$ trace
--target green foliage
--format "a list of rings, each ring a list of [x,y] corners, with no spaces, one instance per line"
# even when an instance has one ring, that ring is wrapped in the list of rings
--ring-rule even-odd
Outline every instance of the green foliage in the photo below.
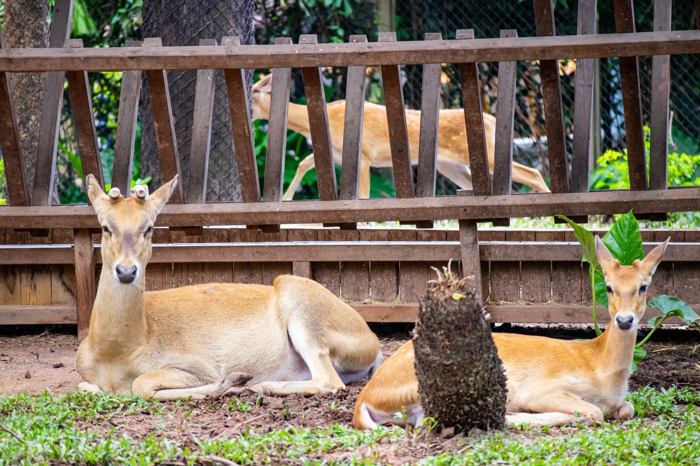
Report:
[[[631,211],[620,217],[610,230],[603,236],[602,241],[609,250],[612,256],[622,264],[629,266],[636,260],[642,260],[644,256],[638,222]],[[608,307],[607,292],[601,266],[595,256],[595,244],[594,235],[565,216],[558,215],[573,227],[576,237],[583,249],[583,261],[590,264],[591,285],[594,297],[593,304],[593,317],[595,330],[598,335],[602,333],[599,328],[596,307],[596,302],[600,302],[602,306]],[[665,295],[661,295],[647,304],[658,309],[663,315],[651,318],[647,323],[654,326],[647,336],[635,347],[633,370],[636,370],[636,364],[644,359],[646,353],[642,346],[668,317],[679,317],[688,325],[698,325],[699,316],[684,302],[678,298]]]

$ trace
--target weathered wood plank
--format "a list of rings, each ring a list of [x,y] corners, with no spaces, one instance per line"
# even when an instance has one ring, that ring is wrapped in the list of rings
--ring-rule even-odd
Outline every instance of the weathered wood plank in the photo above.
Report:
[[[173,284],[175,288],[186,286],[195,285],[203,283],[203,261],[197,259],[192,256],[192,260],[184,262],[173,261]],[[202,237],[185,234],[187,233],[183,231],[176,231],[170,230],[170,241],[174,243],[187,244],[198,244]]]
[[[173,261],[171,260],[165,263],[154,263],[152,262],[147,265],[145,278],[146,282],[145,287],[145,291],[155,291],[173,288]],[[167,228],[155,228],[152,237],[152,242],[154,245],[166,243],[169,243],[170,233]]]
[[[436,162],[437,158],[438,136],[442,63],[431,63],[423,65],[422,81],[421,110],[419,145],[419,154],[416,189],[416,197],[435,197]],[[438,33],[427,33],[424,40],[442,40],[442,35]]]
[[[392,161],[396,198],[414,198],[414,189],[406,120],[400,70],[399,65],[381,66],[382,82],[384,92]],[[396,32],[385,32],[379,34],[378,43],[384,43],[396,42]]]
[[[197,71],[191,146],[189,173],[186,201],[189,204],[206,204],[207,178],[208,172],[213,110],[217,70],[211,69],[202,69]],[[199,46],[217,46],[217,39],[200,39]]]
[[[236,283],[262,284],[263,280],[263,274],[262,263],[247,262],[243,262],[239,260],[234,261],[233,268],[233,281]],[[241,242],[256,242],[259,232],[255,229],[250,229],[232,228],[230,232],[232,243]]]
[[[0,326],[5,325],[51,325],[76,324],[76,309],[75,305],[0,305]]]
[[[75,260],[76,290],[76,300],[78,331],[78,338],[82,341],[87,335],[96,292],[95,273],[95,265],[93,251],[93,242],[92,235],[89,229],[76,229],[74,233],[75,248],[74,246]]]
[[[22,157],[15,117],[10,81],[10,73],[0,72],[0,145],[4,162],[7,191],[7,199],[10,205],[21,206],[29,205],[30,201],[28,189],[22,161]],[[4,38],[0,27],[0,50],[5,48]]]
[[[321,284],[335,295],[340,297],[340,288],[341,284],[340,271],[340,262],[336,256],[332,256],[325,261],[316,261],[312,262],[312,267],[313,279]],[[325,229],[323,230],[318,230],[318,241],[330,241],[330,230]]]
[[[56,305],[76,305],[77,285],[74,265],[72,264],[51,264],[51,304]],[[73,245],[74,241],[74,231],[70,229],[55,229],[53,232],[53,244],[60,244]]]
[[[114,162],[112,176],[112,186],[119,188],[125,197],[129,197],[132,175],[133,160],[135,148],[135,141],[138,117],[138,110],[141,88],[142,74],[141,70],[126,70],[122,75],[117,130],[114,152]],[[141,41],[126,41],[125,47],[141,47]]]
[[[94,48],[75,53],[58,50],[36,49],[12,49],[0,51],[0,71],[19,72],[39,72],[63,70],[106,71],[176,69],[181,70],[216,68],[244,69],[331,66],[371,66],[420,64],[432,62],[448,63],[499,62],[531,60],[550,60],[607,57],[631,57],[648,55],[695,54],[700,52],[700,36],[697,31],[673,31],[669,33],[657,33],[613,34],[584,36],[534,37],[514,39],[476,39],[466,44],[460,41],[404,41],[392,43],[308,44],[277,46],[237,46],[227,49],[220,47],[193,48],[189,47],[167,47],[159,52],[118,48]]]
[[[233,262],[225,262],[217,263],[203,262],[202,283],[233,283]],[[201,240],[202,243],[226,243],[230,242],[230,230],[227,228],[204,228]]]
[[[71,71],[66,73],[68,81],[74,118],[78,149],[84,176],[91,174],[96,178],[100,186],[104,188],[104,180],[99,146],[95,126],[95,118],[92,105],[92,94],[87,71]],[[66,46],[75,49],[83,48],[83,43],[81,39],[66,40]]]
[[[484,297],[482,291],[481,262],[477,223],[475,220],[459,220],[460,256],[463,276],[468,278],[467,282],[469,291],[473,292],[478,302],[484,302]],[[458,196],[467,196],[473,193],[466,190],[458,190]]]
[[[366,73],[366,66],[348,67],[346,85],[346,104],[344,125],[342,165],[339,199],[344,200],[358,200],[360,177],[360,165],[362,149],[362,140],[364,117],[364,104]],[[367,38],[363,35],[350,35],[350,43],[367,43]]]
[[[658,191],[631,191],[627,190],[543,195],[535,194],[523,194],[515,196],[499,196],[473,197],[442,196],[434,198],[396,199],[366,199],[354,201],[330,202],[324,201],[247,204],[249,203],[224,203],[200,205],[166,205],[156,221],[157,226],[188,227],[196,225],[296,224],[303,223],[342,223],[376,221],[397,221],[455,219],[474,219],[566,215],[570,217],[578,215],[598,215],[624,213],[634,210],[635,214],[659,212],[700,210],[700,189],[692,186]],[[70,205],[70,206],[34,207],[30,210],[19,207],[5,207],[0,210],[0,228],[34,229],[39,228],[100,228],[91,206]]]
[[[480,80],[476,63],[459,63],[461,89],[466,127],[469,155],[469,161],[472,179],[474,194],[478,196],[487,196],[491,194],[491,186],[489,176],[489,169],[487,148],[483,117]],[[456,40],[474,40],[474,29],[467,30],[457,30]]]
[[[275,280],[278,276],[293,273],[293,265],[291,261],[286,261],[282,262],[278,261],[272,262],[262,262],[262,270],[263,284],[268,285],[273,285]],[[258,241],[271,242],[286,242],[288,238],[288,230],[280,230],[276,232],[267,232],[261,231],[258,236]]]
[[[363,261],[341,261],[341,273],[340,277],[341,283],[341,296],[345,301],[352,302],[362,302],[370,299],[369,260]],[[354,242],[359,241],[360,233],[358,230],[330,230],[330,237],[332,241],[350,241]]]
[[[321,69],[317,67],[303,67],[302,71],[307,102],[307,106],[317,179],[319,198],[323,200],[333,200],[337,198],[337,187],[333,154],[325,97],[325,92],[321,77]],[[317,44],[317,35],[307,34],[300,36],[299,44]]]
[[[379,302],[392,303],[396,301],[398,295],[397,284],[397,264],[394,262],[374,260],[370,262],[370,276],[371,298],[373,302]],[[389,240],[389,230],[373,230],[367,229],[360,232],[360,237],[362,241],[370,241],[372,242]]]
[[[291,68],[277,68],[273,70],[269,125],[268,126],[268,143],[265,164],[265,174],[263,196],[264,202],[280,202],[282,198],[284,178],[284,171],[286,151],[287,129],[287,120],[290,97],[291,81]],[[275,38],[275,44],[292,44],[291,38]]]
[[[303,230],[297,229],[290,229],[288,232],[288,241],[316,241],[318,238],[318,230],[314,229],[307,229]],[[293,275],[311,279],[313,275],[312,265],[308,258],[304,258],[304,261],[296,261],[292,263]]]
[[[642,121],[641,98],[637,57],[633,56],[619,58],[621,83],[622,88],[627,151],[629,168],[630,183],[632,190],[648,190],[647,180]],[[633,0],[614,0],[616,29],[617,33],[635,33]]]
[[[169,202],[173,204],[182,204],[184,200],[180,162],[168,83],[167,70],[147,70],[146,75],[148,83],[148,88],[158,151],[158,156],[161,174],[164,182],[170,181],[177,175],[179,180]],[[143,49],[162,49],[162,40],[158,38],[145,38],[143,45]]]
[[[591,129],[593,121],[593,92],[595,59],[579,59],[576,63],[574,119],[573,147],[572,151],[571,192],[589,192],[589,175],[591,136]],[[596,0],[580,0],[578,6],[577,35],[583,35],[596,34]]]
[[[565,193],[569,191],[568,186],[567,163],[563,114],[559,73],[559,63],[555,60],[542,60],[540,64],[540,71],[541,85],[543,97],[549,159],[549,166],[551,178],[551,191],[557,193]],[[537,36],[556,36],[552,0],[534,0]]]
[[[225,72],[228,100],[231,117],[232,130],[242,196],[244,203],[256,203],[260,201],[260,189],[254,147],[252,123],[250,117],[249,106],[250,98],[245,78],[245,70],[240,68],[226,67]],[[240,46],[239,36],[223,37],[221,48],[228,52]]]
[[[653,56],[652,62],[651,93],[651,118],[649,188],[661,190],[667,188],[669,123],[669,97],[671,76],[670,75],[670,55]],[[655,0],[654,5],[654,31],[671,31],[671,0]]]
[[[521,266],[521,292],[522,300],[527,303],[548,303],[551,299],[551,263],[547,261],[522,261]],[[536,231],[514,231],[506,233],[507,241],[541,241],[536,236]]]
[[[493,195],[511,195],[512,173],[512,145],[514,121],[515,92],[516,86],[517,62],[500,62],[498,73],[498,97],[496,135],[493,182]],[[517,30],[501,30],[501,37],[517,37]]]

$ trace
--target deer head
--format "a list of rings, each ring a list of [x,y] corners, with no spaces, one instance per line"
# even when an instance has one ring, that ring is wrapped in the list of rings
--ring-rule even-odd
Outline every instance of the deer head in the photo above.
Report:
[[[93,175],[87,175],[88,197],[95,210],[102,229],[101,253],[104,267],[111,271],[116,280],[124,284],[131,284],[143,273],[152,253],[151,241],[155,219],[172,194],[177,182],[177,176],[150,195],[146,186],[137,186],[131,190],[131,197],[125,199],[118,188],[112,188],[106,195]]]
[[[667,244],[670,238],[652,250],[642,261],[636,259],[631,266],[622,266],[618,260],[614,259],[610,252],[597,235],[596,239],[596,256],[604,273],[611,320],[618,329],[626,331],[634,331],[646,311],[647,292],[652,276],[663,257]]]
[[[272,73],[264,76],[252,86],[252,96],[253,118],[254,120],[259,119],[269,119],[270,95],[272,84]]]

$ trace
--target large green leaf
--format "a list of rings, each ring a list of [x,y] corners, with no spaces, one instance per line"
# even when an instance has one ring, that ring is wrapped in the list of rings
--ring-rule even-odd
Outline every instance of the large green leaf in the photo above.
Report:
[[[644,256],[644,252],[642,246],[642,240],[638,223],[631,211],[618,219],[614,225],[602,239],[603,242],[608,248],[613,257],[619,261],[623,265],[631,265],[636,260],[642,260]]]
[[[607,308],[609,304],[607,297],[607,291],[604,277],[601,273],[595,272],[595,285],[594,290],[596,298],[601,305]]]
[[[601,267],[596,257],[595,250],[595,239],[593,234],[570,219],[562,215],[558,215],[558,217],[566,221],[573,229],[576,237],[583,249],[583,262],[589,262],[595,271],[602,273]]]
[[[654,325],[658,320],[666,317],[675,316],[680,318],[687,324],[697,323],[700,316],[682,300],[676,297],[665,295],[660,295],[648,303],[648,305],[657,309],[662,312],[663,316],[657,316],[652,318],[647,322],[651,325]]]

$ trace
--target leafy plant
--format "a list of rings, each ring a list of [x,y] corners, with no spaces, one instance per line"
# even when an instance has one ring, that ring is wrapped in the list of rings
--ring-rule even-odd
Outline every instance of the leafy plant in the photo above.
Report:
[[[631,211],[620,217],[610,230],[603,236],[602,241],[609,250],[612,256],[619,261],[621,265],[631,265],[636,260],[642,260],[644,256],[638,222]],[[597,336],[602,334],[598,324],[597,307],[598,302],[603,306],[608,307],[607,293],[602,268],[595,255],[595,239],[592,233],[565,216],[557,216],[564,220],[574,229],[574,233],[583,249],[583,261],[590,264],[591,287],[593,294],[593,316],[594,326]],[[665,295],[661,295],[647,304],[658,309],[663,315],[654,317],[647,322],[654,327],[649,333],[635,348],[633,370],[636,370],[636,364],[645,358],[646,352],[642,347],[665,320],[671,317],[680,317],[687,325],[697,325],[699,317],[688,305],[678,298]]]

